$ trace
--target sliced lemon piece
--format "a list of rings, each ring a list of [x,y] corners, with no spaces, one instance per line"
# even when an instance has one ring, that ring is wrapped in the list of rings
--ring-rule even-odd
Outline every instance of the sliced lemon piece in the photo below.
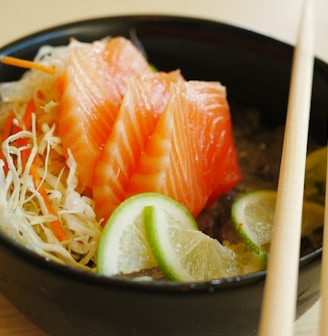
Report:
[[[252,258],[253,261],[254,254],[249,253],[249,258],[242,263],[239,255],[231,249],[223,245],[218,241],[210,237],[193,226],[191,221],[180,220],[179,217],[163,208],[155,206],[147,206],[144,210],[144,217],[147,236],[154,255],[157,260],[159,267],[168,279],[178,281],[198,281],[211,280],[217,278],[239,276],[245,273],[246,266]],[[263,269],[264,263],[263,258],[256,256],[256,266],[248,269],[248,271],[256,271]]]
[[[274,218],[274,214],[277,192],[272,190],[257,190],[242,194],[233,202],[231,215],[233,223],[242,240],[254,251],[259,254],[269,252],[270,243]],[[313,230],[323,225],[324,213],[324,207],[317,203],[309,201],[304,201],[303,204],[302,227],[302,236],[307,236],[311,234]]]

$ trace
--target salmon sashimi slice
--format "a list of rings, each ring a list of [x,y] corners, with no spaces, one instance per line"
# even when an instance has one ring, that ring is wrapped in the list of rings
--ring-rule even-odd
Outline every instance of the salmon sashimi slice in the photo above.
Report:
[[[97,162],[93,182],[93,198],[95,202],[95,207],[98,218],[107,219],[115,208],[124,200],[126,187],[149,138],[154,130],[158,120],[165,108],[169,99],[170,85],[173,82],[184,81],[179,71],[174,71],[169,73],[159,72],[150,74],[140,77],[131,78],[128,83],[127,90],[117,117],[113,125],[111,133],[107,141]]]
[[[229,107],[226,98],[225,88],[219,83],[213,82],[194,81],[182,82],[171,84],[171,92],[169,101],[165,110],[162,114],[148,143],[140,158],[126,191],[126,197],[139,193],[151,191],[162,193],[173,198],[187,207],[195,217],[199,214],[213,196],[219,197],[240,180],[241,174],[234,145]]]
[[[138,49],[128,40],[122,37],[118,37],[94,42],[90,44],[77,43],[71,50],[67,67],[60,82],[62,93],[62,98],[60,104],[59,133],[65,150],[70,150],[77,163],[77,169],[81,182],[85,185],[90,187],[96,162],[107,139],[120,107],[126,88],[127,79],[133,76],[152,72],[149,64]]]

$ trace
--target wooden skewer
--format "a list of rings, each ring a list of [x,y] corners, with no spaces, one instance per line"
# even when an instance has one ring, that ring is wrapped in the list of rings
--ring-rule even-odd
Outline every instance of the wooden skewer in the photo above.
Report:
[[[289,97],[281,162],[275,213],[268,266],[263,298],[258,335],[263,336],[289,336],[294,335],[294,325],[296,313],[296,307],[299,261],[303,196],[308,130],[312,88],[314,56],[313,51],[313,10],[311,0],[305,0],[303,8],[302,17],[299,29],[297,42],[294,52]]]
[[[328,318],[327,320],[328,313],[328,155],[327,158],[327,167],[326,178],[325,202],[324,225],[323,248],[322,262],[321,279],[321,306],[320,327],[320,336],[328,336]]]

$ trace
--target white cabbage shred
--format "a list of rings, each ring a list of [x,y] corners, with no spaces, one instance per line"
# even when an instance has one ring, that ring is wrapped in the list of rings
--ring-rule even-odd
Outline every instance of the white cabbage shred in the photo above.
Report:
[[[2,148],[3,157],[0,161],[0,231],[34,252],[62,263],[93,271],[96,267],[96,253],[101,231],[101,226],[96,217],[91,199],[82,193],[83,189],[79,182],[76,172],[76,163],[70,152],[65,155],[57,131],[58,127],[57,123],[59,99],[59,94],[56,84],[56,79],[65,67],[70,49],[78,42],[73,41],[66,47],[54,47],[46,46],[40,49],[35,61],[51,66],[55,66],[57,71],[55,76],[35,70],[27,71],[19,81],[0,84],[0,132],[2,133],[5,121],[10,113],[14,112],[14,124],[21,127],[18,132],[13,133],[2,142]],[[23,127],[22,119],[28,102],[33,98],[36,103],[36,113],[32,113],[32,127],[28,130]],[[52,221],[59,221],[64,229],[67,239],[59,241],[51,228]],[[54,211],[50,214],[41,191],[43,187]],[[37,172],[42,182],[36,185],[31,173],[32,166]],[[28,158],[24,161],[23,155],[28,149]],[[33,164],[40,157],[43,164]],[[42,97],[38,97],[38,92],[42,92]]]

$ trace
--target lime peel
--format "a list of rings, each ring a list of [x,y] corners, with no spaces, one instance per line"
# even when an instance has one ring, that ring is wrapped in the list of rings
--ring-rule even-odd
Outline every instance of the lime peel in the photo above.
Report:
[[[196,230],[198,228],[197,223],[185,208],[178,202],[164,195],[157,193],[149,192],[136,195],[127,199],[116,208],[105,225],[100,241],[97,255],[98,259],[98,272],[110,276],[120,274],[125,274],[138,272],[144,269],[152,268],[157,266],[157,262],[153,255],[146,236],[143,217],[143,209],[150,205],[154,205],[174,214],[178,218],[182,216],[187,216]],[[180,219],[181,223],[184,220]]]
[[[196,220],[184,206],[171,198],[157,193],[143,193],[129,198],[119,205],[109,219],[103,231],[98,251],[98,273],[109,276],[117,276],[121,274],[131,274],[152,268],[160,269],[168,280],[181,281],[200,281],[239,276],[249,272],[255,272],[263,269],[265,264],[263,255],[256,255],[253,251],[239,248],[235,250],[229,246],[225,246],[218,241],[199,230]]]
[[[193,281],[194,279],[182,268],[181,261],[176,254],[176,249],[182,249],[184,246],[174,246],[171,244],[170,235],[167,230],[171,231],[173,230],[162,224],[169,220],[174,228],[182,234],[190,231],[199,233],[197,226],[193,223],[196,223],[191,215],[190,216],[188,221],[177,223],[175,222],[174,217],[159,208],[152,206],[147,206],[144,210],[144,217],[147,237],[155,257],[162,271],[169,280],[176,280]],[[174,235],[178,235],[176,231]]]
[[[231,216],[233,224],[242,241],[244,241],[256,254],[268,253],[269,249],[273,223],[274,221],[274,215],[276,198],[277,194],[275,190],[254,190],[240,195],[232,204]],[[323,225],[324,211],[324,207],[320,204],[305,199],[303,203],[302,228],[302,236],[309,236],[314,230]]]
[[[168,279],[178,281],[200,281],[239,276],[249,272],[256,272],[265,268],[265,255],[255,255],[252,251],[237,253],[232,249],[221,244],[218,240],[214,239],[195,228],[191,221],[182,225],[174,220],[174,217],[154,205],[145,208],[144,215],[147,236],[154,255],[162,271]]]

